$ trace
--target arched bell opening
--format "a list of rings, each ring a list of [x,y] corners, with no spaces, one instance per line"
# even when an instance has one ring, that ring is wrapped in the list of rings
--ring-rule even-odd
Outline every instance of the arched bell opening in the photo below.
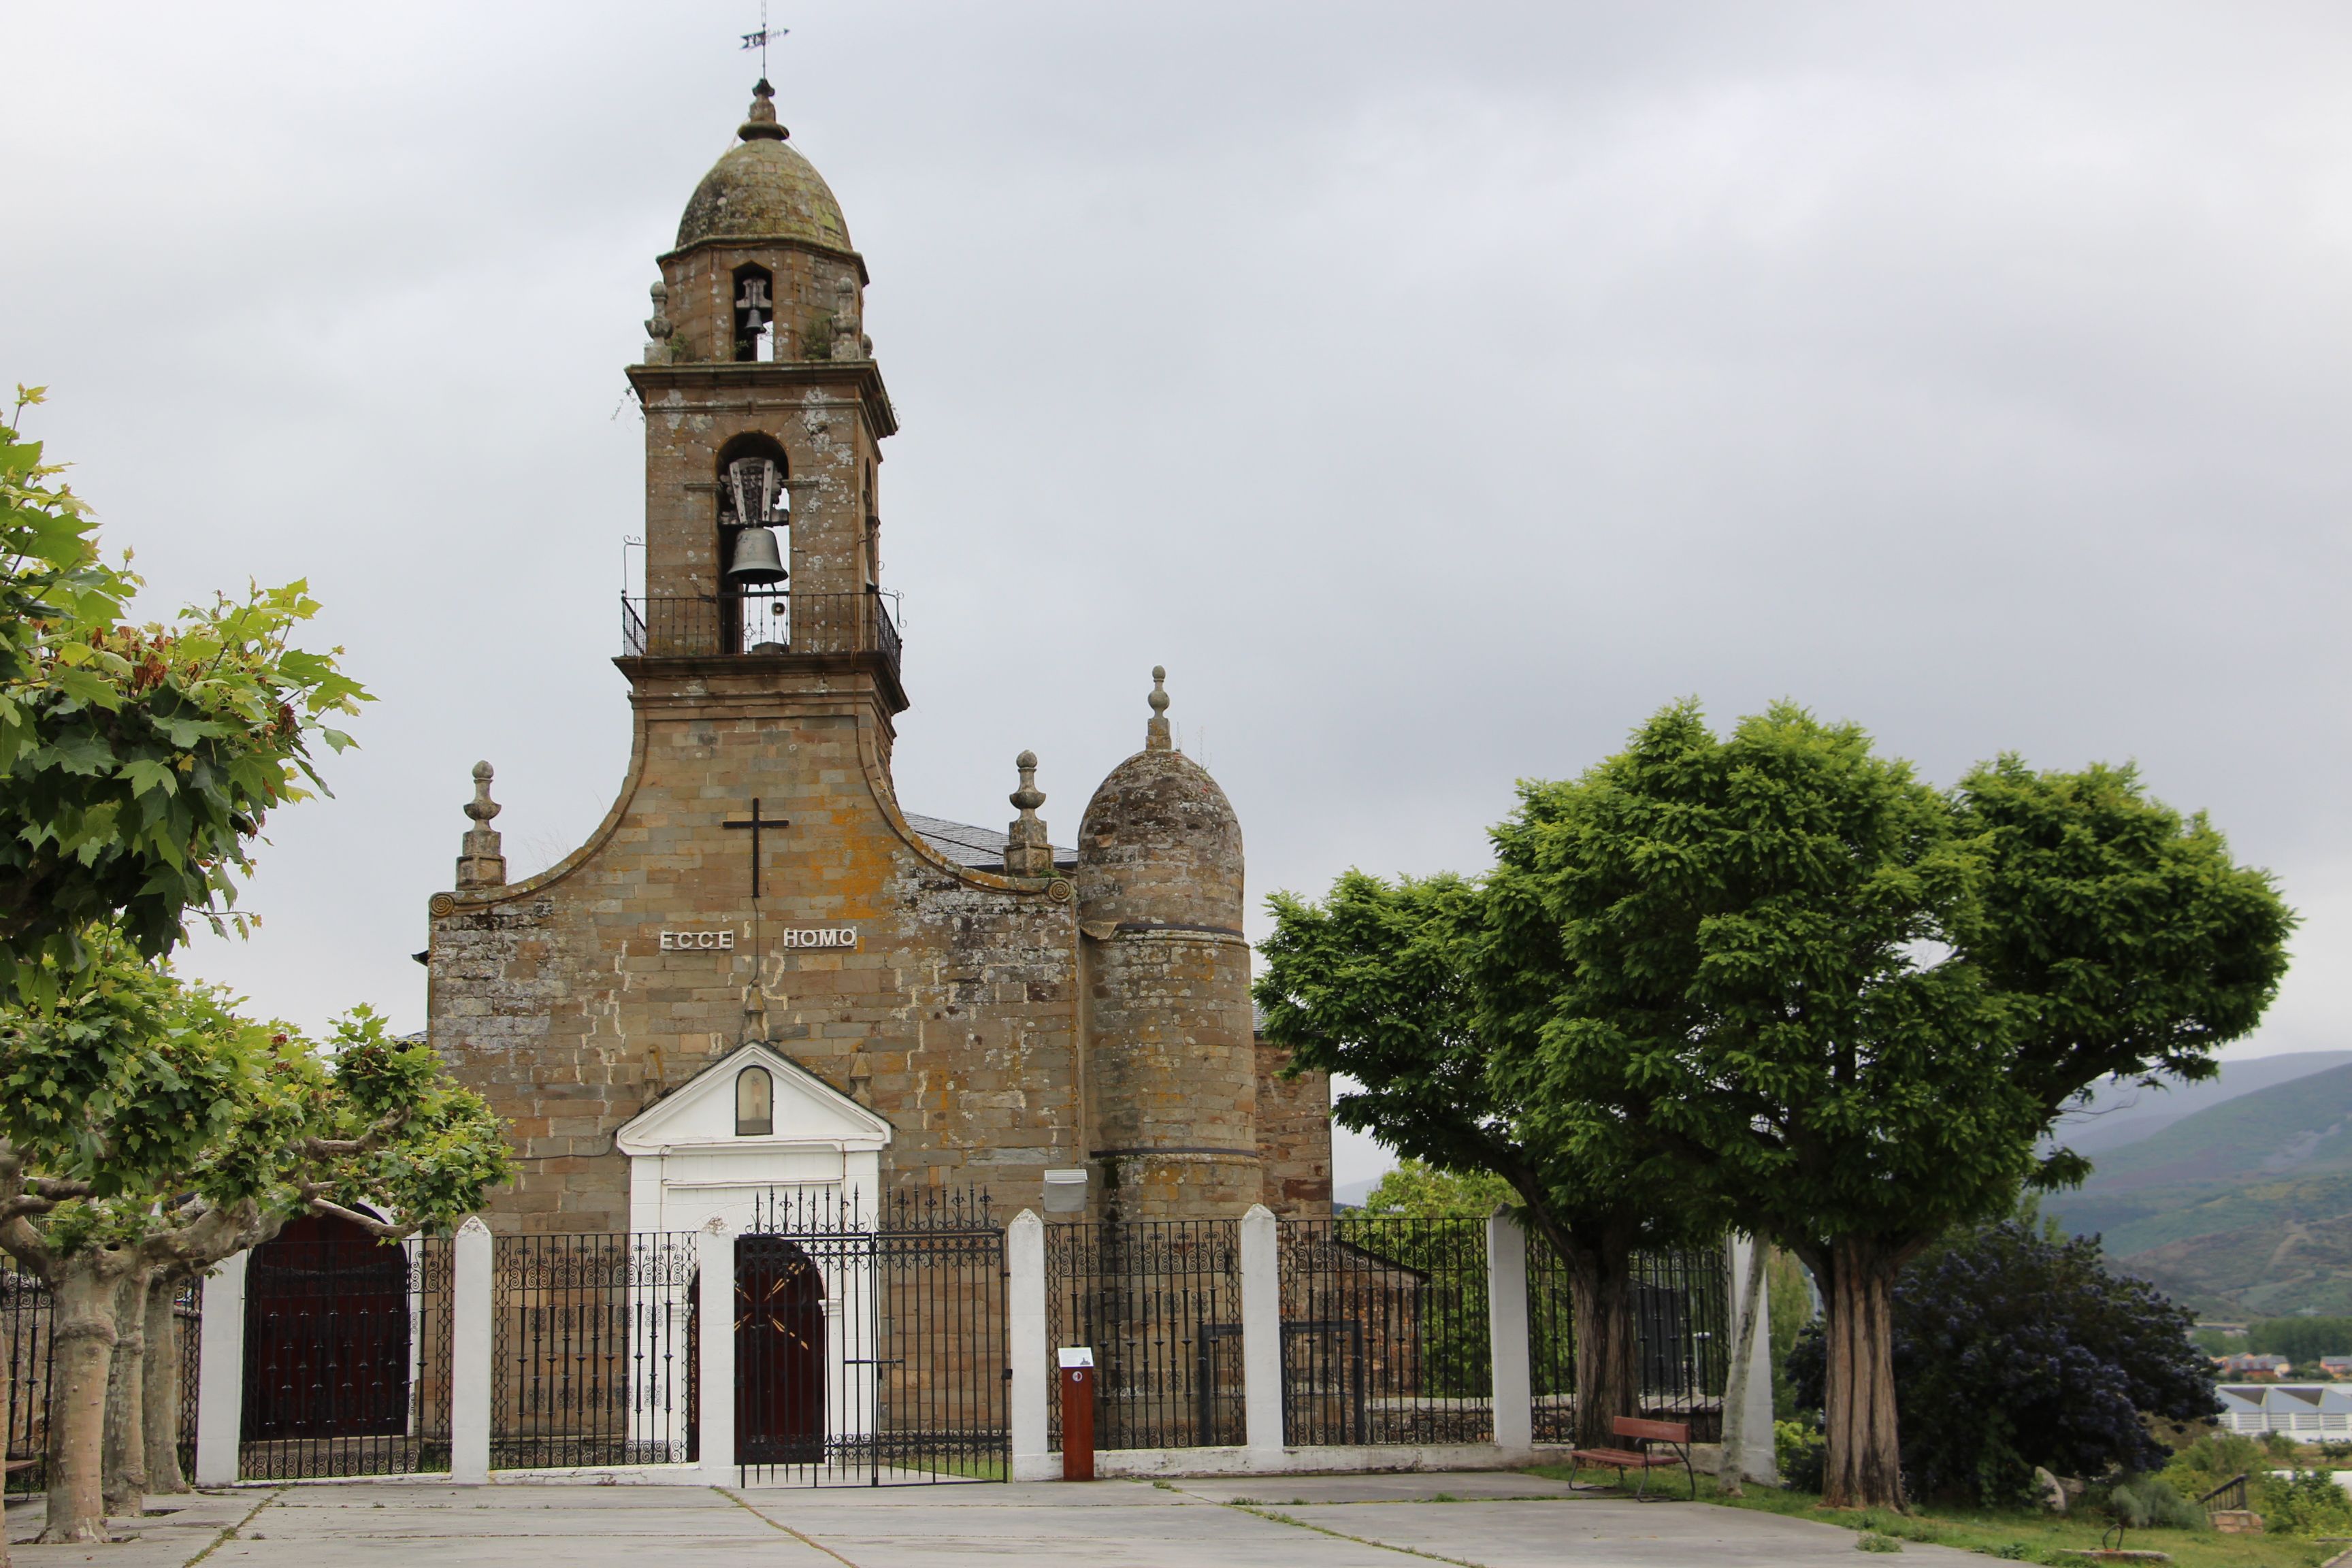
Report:
[[[791,500],[787,483],[788,467],[782,447],[769,436],[752,434],[737,437],[721,449],[719,463],[718,556],[721,578],[722,647],[729,652],[786,652],[791,635],[788,582],[791,555]]]
[[[748,1465],[812,1464],[824,1461],[826,1443],[824,1285],[819,1268],[799,1245],[779,1235],[748,1234],[735,1240],[736,1462]]]
[[[748,263],[733,270],[733,359],[738,362],[770,361],[781,357],[776,352],[772,273],[764,268]]]

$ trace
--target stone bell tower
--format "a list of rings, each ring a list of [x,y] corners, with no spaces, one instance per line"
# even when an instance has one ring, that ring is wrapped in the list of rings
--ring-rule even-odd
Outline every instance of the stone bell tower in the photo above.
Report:
[[[629,673],[638,704],[706,696],[714,675],[738,694],[790,690],[867,708],[887,747],[890,716],[904,710],[897,630],[879,587],[878,442],[896,432],[896,418],[862,323],[866,269],[825,181],[790,144],[763,79],[732,147],[703,178],[683,215],[674,248],[661,257],[644,363],[628,370],[646,416],[646,595],[625,613]],[[677,662],[725,659],[713,669]]]

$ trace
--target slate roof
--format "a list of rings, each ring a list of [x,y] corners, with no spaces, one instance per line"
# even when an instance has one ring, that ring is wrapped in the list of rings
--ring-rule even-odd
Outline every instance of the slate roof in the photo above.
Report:
[[[1003,872],[1006,835],[1001,831],[907,813],[904,820],[935,850],[956,864],[977,869]],[[1076,849],[1054,847],[1054,862],[1057,870],[1073,870],[1078,862]]]

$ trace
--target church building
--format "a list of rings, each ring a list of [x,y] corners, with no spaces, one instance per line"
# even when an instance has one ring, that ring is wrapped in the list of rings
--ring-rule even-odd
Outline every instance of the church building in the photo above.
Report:
[[[880,574],[882,444],[898,425],[864,322],[867,272],[828,185],[788,141],[763,80],[732,146],[695,188],[660,270],[643,363],[629,367],[646,436],[644,595],[625,600],[620,668],[630,686],[634,745],[617,801],[583,846],[537,877],[507,880],[488,764],[478,766],[455,888],[430,900],[428,1037],[444,1060],[511,1123],[520,1176],[491,1201],[488,1221],[502,1234],[680,1231],[782,1200],[877,1208],[898,1196],[981,1188],[1002,1215],[1033,1207],[1064,1218],[1234,1217],[1259,1201],[1287,1217],[1329,1212],[1328,1088],[1320,1075],[1281,1076],[1282,1054],[1255,1038],[1241,825],[1218,783],[1171,743],[1164,672],[1137,673],[1141,749],[1111,769],[1087,805],[1070,848],[1051,843],[1032,754],[1022,752],[1005,832],[936,820],[902,808],[891,777],[895,716],[907,709],[898,626]]]

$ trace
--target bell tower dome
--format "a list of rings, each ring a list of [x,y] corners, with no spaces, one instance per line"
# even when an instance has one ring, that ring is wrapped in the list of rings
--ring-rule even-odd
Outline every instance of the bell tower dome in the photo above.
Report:
[[[772,87],[761,79],[733,145],[699,182],[683,214],[674,248],[660,257],[644,361],[628,371],[646,416],[646,591],[625,605],[623,664],[642,705],[685,680],[699,689],[717,677],[731,688],[861,699],[887,739],[890,717],[905,709],[897,622],[880,583],[879,442],[898,426],[864,324],[863,291],[869,279],[833,193],[777,119]]]

